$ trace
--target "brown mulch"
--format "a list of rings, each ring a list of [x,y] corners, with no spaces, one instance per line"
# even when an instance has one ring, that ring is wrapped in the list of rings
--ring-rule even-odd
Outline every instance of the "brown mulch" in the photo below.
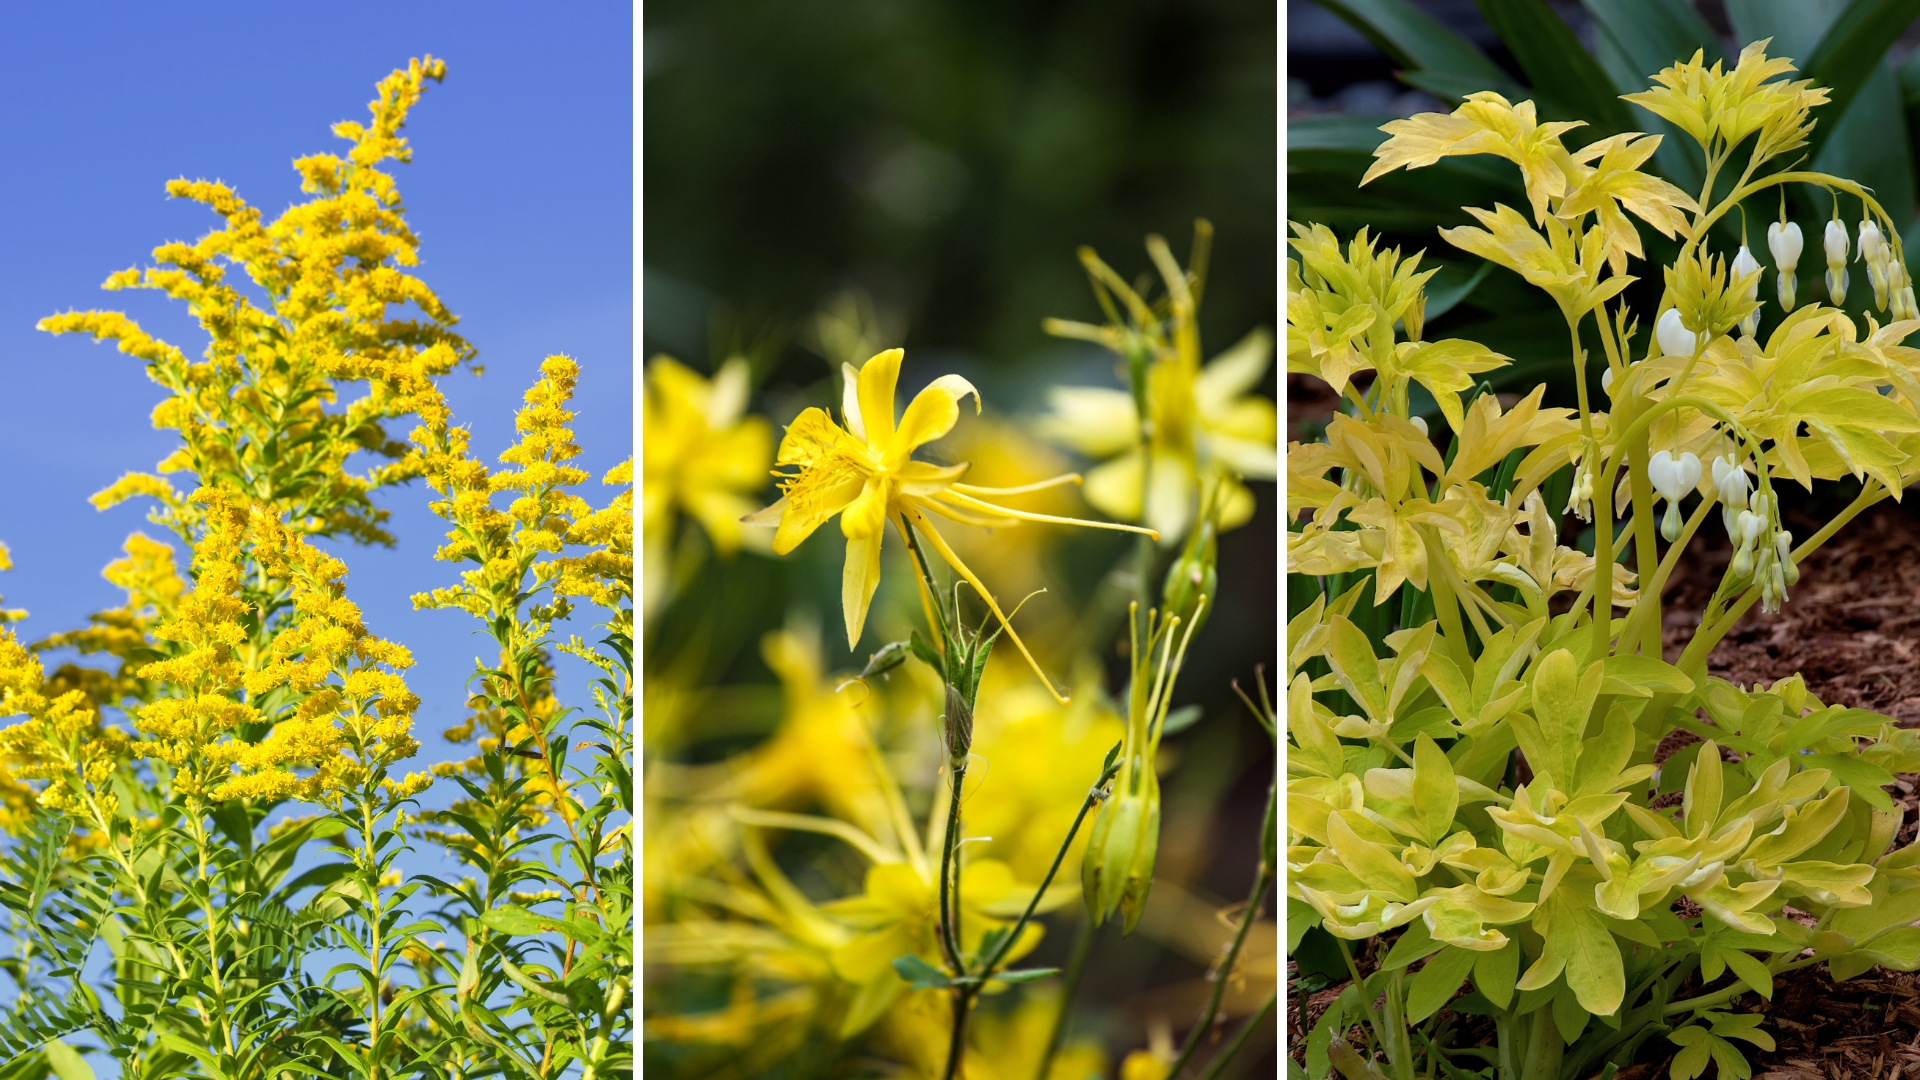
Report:
[[[1769,616],[1754,608],[1709,656],[1710,673],[1748,687],[1799,672],[1820,701],[1883,712],[1908,726],[1920,726],[1920,516],[1920,508],[1883,502],[1857,518],[1801,565],[1801,579],[1781,612]],[[1662,595],[1665,648],[1671,660],[1685,647],[1732,553],[1716,517],[1701,528],[1712,548],[1696,540],[1696,552],[1685,557]],[[1813,534],[1822,522],[1790,506],[1785,524],[1799,539]]]
[[[1904,506],[1888,502],[1863,514],[1801,565],[1802,576],[1783,611],[1769,616],[1753,609],[1709,657],[1709,673],[1747,687],[1800,673],[1820,701],[1883,712],[1905,727],[1920,727],[1920,504]],[[1821,965],[1780,976],[1771,1003],[1749,995],[1739,1007],[1769,1015],[1763,1027],[1778,1043],[1770,1053],[1742,1044],[1759,1080],[1920,1080],[1920,975],[1875,969],[1847,982],[1834,983]],[[1684,648],[1731,554],[1715,517],[1664,590],[1664,649],[1671,660]],[[1289,1054],[1303,1064],[1305,1036],[1342,987],[1336,984],[1311,993],[1290,992],[1288,1006]],[[1897,844],[1912,843],[1920,829],[1920,777],[1902,774],[1888,791],[1907,813]],[[1653,1038],[1637,1063],[1618,1072],[1617,1080],[1661,1080],[1672,1045]],[[1818,530],[1822,520],[1789,505],[1785,524],[1800,539]],[[1482,1018],[1455,1016],[1455,1045],[1474,1045]],[[1660,747],[1663,758],[1693,739],[1678,735]]]

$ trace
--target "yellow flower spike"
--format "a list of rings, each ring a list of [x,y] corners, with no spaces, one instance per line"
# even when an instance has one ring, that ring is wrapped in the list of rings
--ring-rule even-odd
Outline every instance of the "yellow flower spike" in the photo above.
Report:
[[[958,485],[966,464],[942,467],[911,459],[914,451],[945,436],[958,421],[960,400],[971,395],[980,410],[979,392],[961,375],[943,375],[918,393],[895,424],[893,410],[903,349],[891,349],[875,355],[856,372],[848,364],[843,406],[844,429],[819,407],[805,409],[787,429],[775,460],[783,496],[772,505],[742,519],[751,524],[776,526],[773,552],[787,555],[826,521],[838,514],[847,545],[843,585],[843,613],[850,647],[857,646],[879,578],[882,535],[890,518],[906,538],[909,527],[978,592],[1039,676],[1052,687],[991,594],[942,539],[927,515],[928,511],[965,524],[1000,527],[1026,520],[1157,534],[1148,528],[1018,511],[983,500],[979,495],[1007,493]],[[1072,482],[1062,477],[1045,484]]]

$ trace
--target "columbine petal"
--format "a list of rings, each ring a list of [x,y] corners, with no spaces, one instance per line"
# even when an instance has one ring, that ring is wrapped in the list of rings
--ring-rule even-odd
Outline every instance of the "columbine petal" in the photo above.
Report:
[[[1163,543],[1172,543],[1183,537],[1195,512],[1196,492],[1194,478],[1186,462],[1173,454],[1155,454],[1152,459],[1152,470],[1145,524],[1160,534]]]
[[[858,396],[859,371],[849,363],[842,363],[843,389],[842,410],[846,429],[858,439],[865,441],[867,437],[863,413]]]
[[[969,381],[958,375],[945,375],[937,379],[917,394],[904,413],[897,431],[893,433],[891,443],[872,445],[885,445],[887,467],[896,467],[918,447],[942,437],[952,429],[959,416],[958,401],[969,394],[974,397],[977,413],[980,407],[978,392]]]
[[[1084,496],[1090,504],[1104,513],[1119,520],[1137,520],[1141,514],[1141,454],[1135,449],[1093,468],[1087,473],[1084,486]]]
[[[895,348],[878,353],[861,368],[858,381],[858,397],[861,417],[865,428],[864,438],[869,446],[876,449],[888,447],[894,436],[894,402],[899,372],[904,354],[903,349]]]
[[[1043,433],[1093,458],[1107,457],[1132,447],[1138,439],[1138,414],[1132,395],[1128,391],[1094,387],[1054,387],[1048,397],[1053,412],[1041,422]]]
[[[1271,335],[1264,329],[1255,329],[1203,367],[1193,389],[1202,414],[1225,410],[1232,401],[1252,391],[1270,366],[1273,344]]]
[[[868,536],[848,538],[843,580],[842,604],[850,649],[857,647],[868,611],[880,579],[880,560],[883,532],[877,530]]]
[[[969,462],[946,467],[942,467],[919,461],[909,461],[898,471],[898,491],[903,495],[926,497],[935,495],[951,487],[969,468]]]

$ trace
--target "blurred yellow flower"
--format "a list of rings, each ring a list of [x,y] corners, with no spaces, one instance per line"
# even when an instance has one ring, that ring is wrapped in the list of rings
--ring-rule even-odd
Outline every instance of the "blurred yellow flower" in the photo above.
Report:
[[[858,988],[840,1033],[844,1039],[864,1030],[908,990],[908,985],[892,965],[895,959],[910,953],[941,967],[937,941],[938,891],[936,875],[927,867],[895,862],[875,864],[868,869],[863,894],[822,905],[821,912],[853,928],[858,935],[831,950],[834,971]],[[999,860],[984,859],[968,862],[960,880],[960,948],[971,955],[989,930],[1006,927],[1031,898],[1032,889],[1018,890],[1011,870]],[[1005,956],[1009,965],[1035,948],[1044,930],[1038,922],[1029,922]]]
[[[749,370],[744,359],[729,360],[710,381],[668,357],[658,356],[648,364],[644,391],[643,462],[643,525],[647,564],[647,609],[652,610],[667,579],[674,526],[681,511],[698,521],[721,557],[731,556],[751,534],[743,536],[740,519],[757,508],[750,496],[762,487],[773,449],[771,428],[763,417],[743,415],[749,396]]]
[[[798,469],[782,476],[782,497],[774,504],[748,518],[751,523],[778,526],[772,550],[787,555],[830,517],[840,515],[847,546],[842,602],[850,648],[857,646],[879,578],[882,535],[890,515],[905,538],[910,525],[984,600],[1036,672],[1040,669],[988,590],[943,540],[927,515],[929,511],[968,525],[1007,528],[1027,520],[1146,532],[1135,527],[1019,511],[984,501],[980,496],[1004,496],[1077,480],[1070,474],[1017,489],[975,487],[957,482],[969,467],[964,463],[943,467],[911,459],[913,451],[948,434],[958,419],[960,399],[972,394],[979,409],[979,394],[967,380],[955,374],[940,377],[914,397],[896,426],[893,403],[904,350],[892,349],[873,356],[859,371],[845,365],[844,430],[822,408],[809,407],[787,428],[775,464]]]
[[[1087,474],[1086,497],[1095,507],[1119,519],[1145,522],[1166,546],[1179,542],[1196,517],[1201,493],[1219,482],[1219,525],[1224,531],[1250,520],[1255,500],[1240,480],[1277,477],[1277,412],[1273,402],[1252,394],[1271,364],[1272,338],[1265,329],[1254,330],[1203,367],[1196,316],[1211,225],[1198,222],[1192,268],[1181,270],[1161,236],[1149,236],[1146,247],[1167,288],[1163,314],[1087,248],[1080,253],[1110,323],[1102,326],[1051,318],[1044,325],[1050,334],[1098,343],[1126,360],[1133,391],[1093,387],[1055,387],[1043,432],[1095,460],[1110,459]],[[1118,298],[1128,315],[1124,326],[1112,298]]]
[[[1158,362],[1149,369],[1147,394],[1152,434],[1144,449],[1135,435],[1139,427],[1133,396],[1125,390],[1090,387],[1055,387],[1051,396],[1053,412],[1044,425],[1049,435],[1094,459],[1111,459],[1087,473],[1085,496],[1097,508],[1121,520],[1144,520],[1168,544],[1182,537],[1191,524],[1204,483],[1217,475],[1223,480],[1221,528],[1232,529],[1251,519],[1255,501],[1239,478],[1272,479],[1277,475],[1277,411],[1272,402],[1251,394],[1271,363],[1272,338],[1263,330],[1257,330],[1196,372],[1176,362]],[[1143,461],[1149,463],[1148,505],[1142,514]]]

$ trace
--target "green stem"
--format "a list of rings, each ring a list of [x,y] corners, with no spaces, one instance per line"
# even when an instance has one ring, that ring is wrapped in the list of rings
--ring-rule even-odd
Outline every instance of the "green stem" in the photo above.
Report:
[[[1029,904],[1008,936],[1003,940],[979,970],[979,981],[984,984],[1017,941],[1058,871],[1079,828],[1090,810],[1103,796],[1103,789],[1122,765],[1116,754],[1114,762],[1106,767],[1087,795],[1052,863]]]
[[[1368,1026],[1373,1031],[1375,1044],[1390,1051],[1393,1044],[1386,1036],[1386,1029],[1374,1008],[1373,1002],[1366,989],[1365,981],[1360,974],[1345,940],[1336,936],[1333,938],[1347,966],[1354,987],[1360,1000],[1362,1011]]]
[[[1224,957],[1213,976],[1213,984],[1206,1004],[1196,1024],[1190,1031],[1167,1074],[1169,1079],[1177,1077],[1196,1051],[1202,1039],[1212,1028],[1226,987],[1273,876],[1273,867],[1263,857],[1260,861],[1239,925]],[[1270,785],[1267,813],[1271,815],[1275,800],[1275,789]]]
[[[1703,625],[1686,648],[1676,665],[1691,676],[1704,668],[1709,654],[1759,598],[1758,590],[1750,587],[1725,615],[1709,625]],[[1869,479],[1860,494],[1849,506],[1793,551],[1793,559],[1797,564],[1820,547],[1862,511],[1887,497],[1888,491],[1876,481]]]
[[[957,852],[960,815],[961,792],[965,774],[965,766],[964,762],[956,764],[950,763],[951,794],[948,819],[943,843],[939,888],[939,913],[942,942],[953,974],[959,977],[967,972],[959,945],[957,904],[953,901],[957,895],[958,881]]]
[[[1668,1004],[1663,1011],[1663,1015],[1670,1016],[1697,1009],[1707,1008],[1728,1001],[1752,990],[1745,983],[1736,980],[1732,985],[1712,993]],[[1780,974],[1826,961],[1829,957],[1822,955],[1793,961],[1773,973]]]
[[[1046,1080],[1053,1061],[1064,1038],[1070,1013],[1071,1004],[1084,971],[1098,929],[1090,917],[1082,915],[1062,981],[1059,1003],[1046,1047],[1034,1080]]]
[[[1202,1074],[1201,1080],[1216,1080],[1227,1065],[1245,1045],[1253,1031],[1262,1026],[1275,1007],[1277,990],[1270,992],[1259,1010],[1253,1015],[1209,1066],[1206,1072]]]
[[[957,1080],[961,1075],[961,1064],[965,1047],[965,1027],[972,996],[972,989],[968,987],[956,987],[953,1000],[953,1026],[949,1044],[949,1051],[943,1076],[945,1080]]]

